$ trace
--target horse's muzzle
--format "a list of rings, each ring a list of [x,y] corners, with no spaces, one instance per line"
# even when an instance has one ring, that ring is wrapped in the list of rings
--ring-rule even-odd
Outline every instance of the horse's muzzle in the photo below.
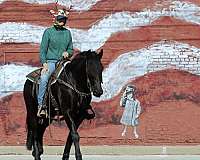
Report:
[[[98,91],[96,90],[93,91],[93,95],[96,97],[100,97],[103,93],[103,90],[102,89]]]

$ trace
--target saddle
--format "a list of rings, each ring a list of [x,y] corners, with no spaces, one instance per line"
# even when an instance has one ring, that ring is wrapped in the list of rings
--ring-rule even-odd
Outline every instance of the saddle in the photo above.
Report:
[[[57,78],[59,78],[59,77],[65,66],[69,63],[71,62],[69,61],[60,61],[57,65],[56,63],[56,68],[54,72],[52,74],[49,80],[51,80],[50,84],[52,85],[53,84],[56,82]],[[39,80],[41,75],[42,68],[43,67],[39,68],[33,71],[26,76],[27,80],[28,79],[35,84],[40,84]]]

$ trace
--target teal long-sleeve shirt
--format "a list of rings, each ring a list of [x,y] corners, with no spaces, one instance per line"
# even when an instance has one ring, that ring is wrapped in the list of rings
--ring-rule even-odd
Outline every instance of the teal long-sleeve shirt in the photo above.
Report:
[[[62,58],[63,52],[67,51],[70,55],[71,56],[73,52],[73,47],[71,34],[69,30],[64,28],[61,30],[55,30],[57,29],[53,26],[49,28],[48,28],[45,30],[43,35],[42,40],[40,47],[40,60],[42,64],[47,62],[47,60],[58,60]]]

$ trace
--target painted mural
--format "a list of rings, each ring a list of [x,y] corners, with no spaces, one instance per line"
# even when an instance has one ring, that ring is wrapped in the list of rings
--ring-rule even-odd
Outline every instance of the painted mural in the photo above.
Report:
[[[96,119],[89,121],[84,121],[80,129],[81,143],[87,145],[107,144],[111,145],[120,144],[130,144],[134,145],[149,144],[153,145],[160,144],[196,144],[200,143],[200,129],[199,125],[200,119],[200,11],[200,0],[122,0],[58,0],[60,7],[72,5],[67,26],[71,30],[75,52],[87,50],[95,50],[104,49],[104,53],[102,61],[104,66],[103,77],[103,85],[104,94],[99,98],[93,97],[92,104],[96,113]],[[0,116],[0,145],[23,145],[26,139],[25,112],[24,101],[22,95],[23,85],[26,79],[27,74],[40,66],[39,57],[39,47],[44,30],[48,27],[52,25],[52,18],[49,13],[49,10],[55,7],[55,0],[15,0],[8,1],[4,0],[0,0]],[[121,97],[128,83],[137,86],[136,97],[140,103],[141,107],[141,113],[139,117],[139,123],[136,136],[134,129],[127,132],[126,136],[122,136],[123,131],[123,127],[120,122],[124,109],[120,104]],[[67,129],[64,123],[59,124],[55,122],[51,127],[52,136],[47,128],[44,140],[45,144],[52,145],[63,145],[67,137]]]

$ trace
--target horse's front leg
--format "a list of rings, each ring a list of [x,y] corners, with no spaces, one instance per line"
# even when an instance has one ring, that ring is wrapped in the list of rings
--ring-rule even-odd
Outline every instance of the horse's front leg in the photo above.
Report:
[[[71,132],[69,132],[67,140],[64,151],[62,160],[68,160],[69,158],[71,148],[73,140],[72,142],[72,139]],[[77,130],[82,122],[83,122],[84,118],[84,117],[79,116],[81,117],[77,120],[76,121],[75,126],[76,124],[76,128]]]
[[[33,155],[35,160],[41,160],[40,155],[39,147],[39,143],[37,139],[37,138],[34,137],[33,144],[33,150],[32,155]]]
[[[69,157],[72,144],[73,141],[72,140],[71,132],[69,132],[68,137],[66,142],[64,151],[63,155],[62,160],[69,160]]]
[[[75,148],[75,152],[76,160],[82,160],[82,155],[80,150],[80,146],[79,143],[80,137],[77,131],[77,127],[74,120],[73,119],[70,113],[70,111],[67,111],[66,122],[70,130],[70,135],[71,133],[72,140],[74,143]]]

